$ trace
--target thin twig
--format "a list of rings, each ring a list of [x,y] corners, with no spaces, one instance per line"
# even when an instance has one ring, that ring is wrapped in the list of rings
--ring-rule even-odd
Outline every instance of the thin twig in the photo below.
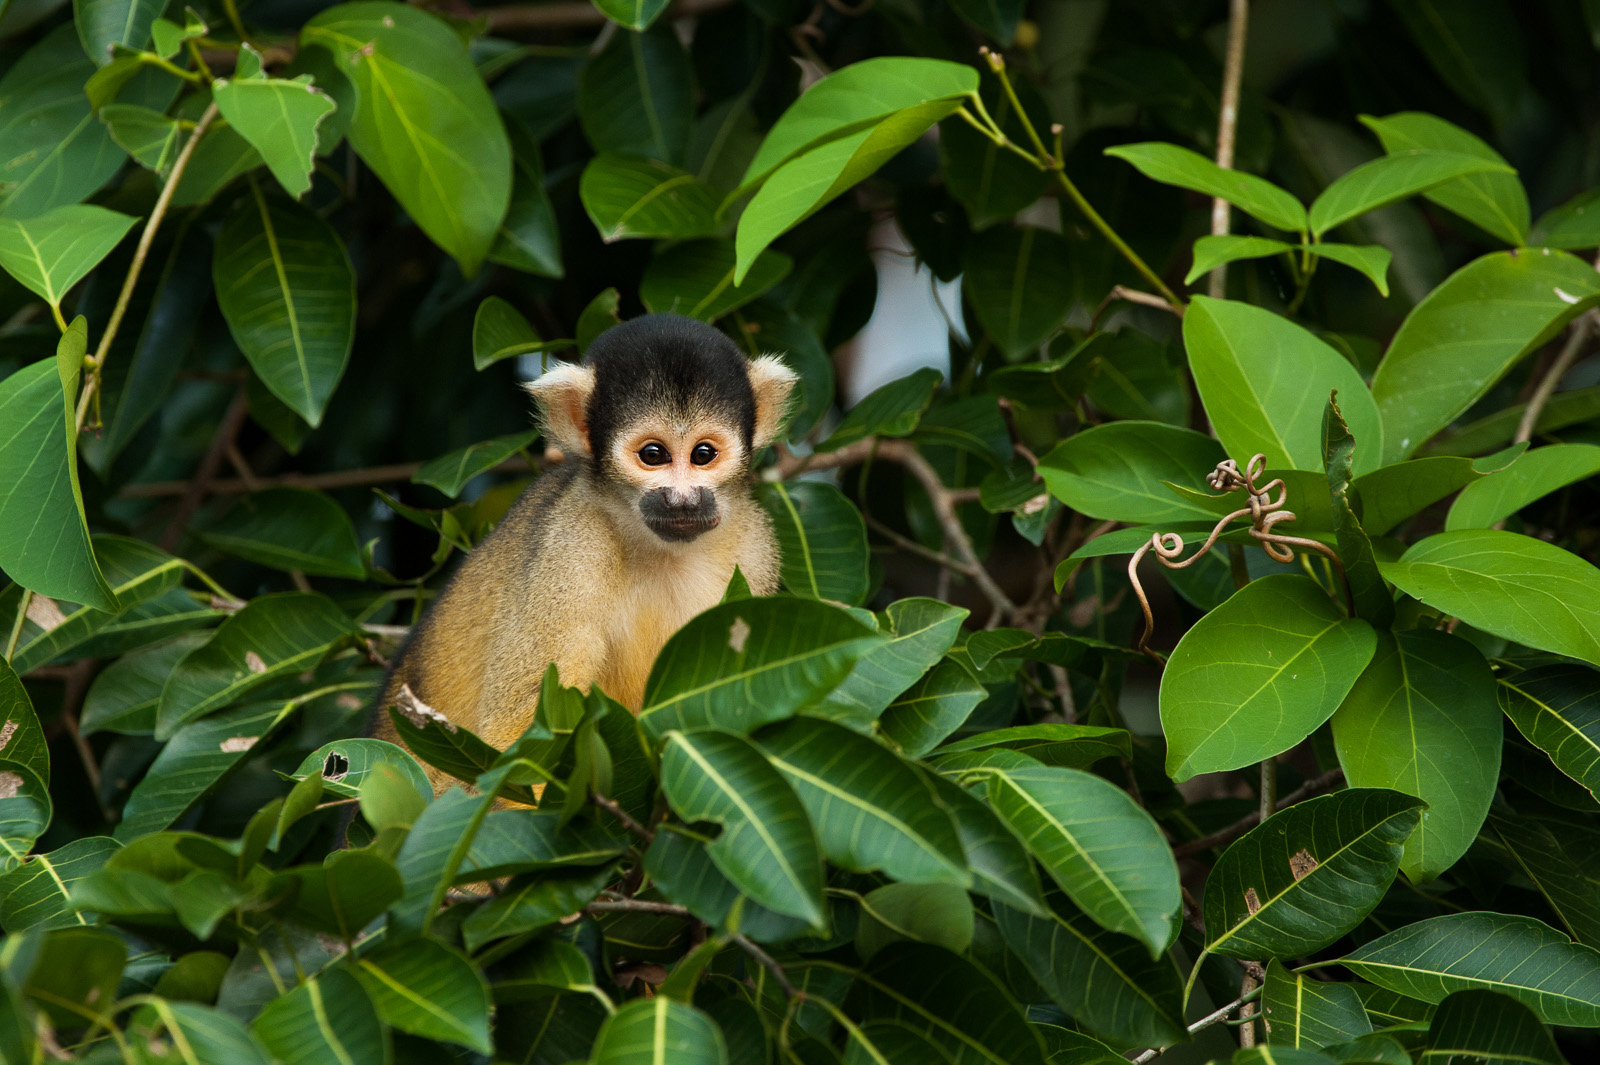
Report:
[[[114,339],[131,301],[132,295],[155,235],[163,219],[200,140],[220,112],[214,102],[205,110],[176,159],[142,233],[110,319],[94,355],[88,362],[90,372],[79,401],[76,413],[76,427],[82,430],[92,400],[100,388],[104,364]]]
[[[1216,847],[1225,846],[1246,833],[1262,821],[1261,811],[1257,809],[1226,828],[1200,839],[1176,845],[1173,849],[1174,856],[1180,859],[1193,856]],[[1344,780],[1344,769],[1336,768],[1320,776],[1307,781],[1299,788],[1280,799],[1276,805],[1280,810],[1331,789]]]
[[[788,979],[784,968],[764,950],[742,933],[734,933],[730,939],[772,974],[789,1000],[804,1000],[804,992],[794,987]]]
[[[215,495],[231,495],[275,487],[299,487],[315,489],[335,489],[407,482],[425,464],[414,462],[313,474],[291,472],[275,476],[255,477],[253,486],[238,478],[216,478],[209,483],[209,493]],[[191,481],[164,481],[127,485],[116,494],[119,499],[160,498],[185,494]],[[539,469],[519,454],[500,463],[487,472],[525,472]]]
[[[1241,997],[1188,1026],[1187,1031],[1191,1035],[1222,1022],[1232,1013],[1247,1002],[1259,997],[1262,991],[1258,988],[1249,995]],[[1163,1047],[1146,1051],[1131,1061],[1131,1065],[1145,1065],[1156,1058],[1168,1048]]]
[[[654,841],[654,832],[638,822],[614,800],[597,792],[593,792],[590,797],[590,801],[613,816],[629,831],[638,837],[647,845]]]
[[[678,917],[688,920],[694,920],[693,914],[685,907],[680,905],[628,898],[592,901],[584,909],[590,913],[624,912],[645,913],[658,915]]]
[[[1222,169],[1233,169],[1243,65],[1249,15],[1248,0],[1231,0],[1219,116],[1216,162]],[[1212,235],[1223,235],[1229,232],[1231,207],[1227,200],[1218,197],[1213,200],[1211,231]],[[1227,263],[1213,269],[1208,280],[1208,294],[1214,298],[1223,298],[1226,293]]]
[[[74,663],[69,669],[64,687],[62,707],[57,720],[70,736],[81,761],[97,807],[106,822],[111,823],[117,819],[114,813],[106,804],[101,789],[101,772],[92,748],[82,734],[79,725],[79,712],[95,671],[96,660],[86,658]]]
[[[1540,416],[1562,379],[1580,354],[1594,330],[1596,314],[1593,310],[1581,315],[1573,322],[1565,345],[1539,382],[1522,413],[1512,443],[1530,441]]]
[[[186,528],[208,491],[212,480],[225,459],[228,449],[234,442],[248,414],[248,399],[245,389],[241,386],[227,409],[193,477],[189,482],[172,518],[158,542],[162,549],[170,552],[176,550]]]

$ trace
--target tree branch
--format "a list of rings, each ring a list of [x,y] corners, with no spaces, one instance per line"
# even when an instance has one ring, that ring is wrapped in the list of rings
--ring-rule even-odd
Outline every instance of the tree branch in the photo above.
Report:
[[[1559,385],[1560,381],[1581,353],[1594,330],[1596,313],[1589,310],[1573,321],[1566,344],[1540,380],[1524,409],[1512,441],[1518,443],[1530,440],[1546,405]]]
[[[1230,843],[1244,834],[1261,822],[1262,816],[1259,809],[1226,828],[1200,839],[1176,845],[1173,849],[1174,856],[1181,859]],[[1298,789],[1278,801],[1277,808],[1281,809],[1332,789],[1344,780],[1344,769],[1336,768],[1320,776],[1307,781]]]
[[[1195,1022],[1187,1027],[1187,1031],[1191,1035],[1222,1022],[1235,1010],[1259,997],[1262,990],[1258,987],[1254,990]],[[1131,1065],[1145,1065],[1156,1058],[1168,1048],[1149,1049],[1131,1060]]]
[[[589,799],[592,803],[610,814],[629,831],[638,837],[647,845],[654,841],[654,833],[636,820],[614,800],[595,791]]]
[[[1229,169],[1233,168],[1244,57],[1249,14],[1248,0],[1231,0],[1219,116],[1216,162],[1220,168]],[[1223,235],[1229,232],[1231,208],[1229,202],[1219,197],[1213,200],[1211,227],[1212,235]],[[1208,294],[1215,299],[1226,295],[1227,264],[1223,263],[1212,269],[1208,281]]]

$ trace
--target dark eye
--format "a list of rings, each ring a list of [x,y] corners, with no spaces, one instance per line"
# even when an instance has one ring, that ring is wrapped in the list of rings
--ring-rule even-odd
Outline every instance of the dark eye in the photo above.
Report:
[[[707,443],[700,443],[693,448],[690,458],[692,463],[697,466],[707,465],[717,457],[718,452],[713,446]]]
[[[648,466],[660,466],[670,462],[670,455],[664,447],[655,443],[648,443],[638,451],[638,455],[641,461]]]

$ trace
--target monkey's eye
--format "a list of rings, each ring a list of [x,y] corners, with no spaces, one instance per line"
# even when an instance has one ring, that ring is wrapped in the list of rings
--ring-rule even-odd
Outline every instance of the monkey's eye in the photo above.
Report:
[[[697,466],[705,466],[714,460],[719,452],[711,445],[703,442],[698,444],[693,448],[690,458],[692,463]]]
[[[664,447],[655,443],[648,443],[638,451],[639,458],[646,466],[658,466],[666,464],[671,461],[670,455]]]

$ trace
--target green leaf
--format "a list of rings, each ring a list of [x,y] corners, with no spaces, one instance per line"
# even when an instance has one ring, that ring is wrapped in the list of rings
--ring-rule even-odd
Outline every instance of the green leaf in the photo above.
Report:
[[[17,761],[0,758],[0,874],[17,867],[49,825],[53,809],[47,783],[29,766]]]
[[[548,997],[551,990],[594,992],[594,973],[583,951],[561,939],[544,939],[531,944],[532,949],[520,952],[512,966],[500,971],[491,990],[497,1005],[514,1002],[526,1002]]]
[[[1600,303],[1600,275],[1586,262],[1565,253],[1543,249],[1524,253],[1500,252],[1483,256],[1455,272],[1412,309],[1395,336],[1373,380],[1372,393],[1382,415],[1385,465],[1405,458],[1480,399],[1517,361],[1552,337],[1575,316]]]
[[[276,895],[281,892],[290,900],[281,910],[282,917],[297,925],[353,942],[363,929],[402,895],[403,885],[400,874],[388,859],[370,849],[348,850],[334,851],[323,863],[290,868],[275,874],[270,890]]]
[[[967,960],[932,945],[901,942],[882,949],[857,975],[846,1008],[854,1017],[893,1022],[927,1040],[955,1061],[980,1065],[1045,1065],[1039,1038],[1028,1025],[1020,1008],[996,979]]]
[[[475,910],[462,926],[464,942],[469,950],[475,951],[491,941],[550,926],[583,909],[600,891],[617,879],[616,869],[608,864],[530,874],[510,884],[486,904]]]
[[[311,669],[336,644],[352,636],[354,625],[328,598],[310,593],[281,593],[257,597],[220,626],[210,640],[181,659],[164,686],[157,712],[156,738],[167,740],[183,725],[239,699],[243,694],[277,678]]]
[[[673,635],[659,654],[647,683],[640,723],[649,735],[661,738],[668,730],[713,727],[745,732],[788,717],[819,700],[847,675],[857,660],[884,640],[838,607],[784,596],[728,602],[701,614]]]
[[[892,702],[938,663],[953,644],[969,611],[934,599],[912,598],[896,601],[877,616],[879,631],[888,635],[890,639],[858,660],[852,672],[826,696],[821,705],[807,709],[808,715],[830,719],[865,732]],[[793,488],[809,482],[791,482]]]
[[[480,442],[446,454],[427,462],[412,475],[413,483],[430,485],[452,498],[457,497],[473,478],[490,470],[529,447],[538,436],[537,429]]]
[[[1162,677],[1159,698],[1162,726],[1168,741],[1167,770],[1180,783],[1199,773],[1239,768],[1281,753],[1300,742],[1334,713],[1372,657],[1376,642],[1372,627],[1360,619],[1347,618],[1318,585],[1301,575],[1276,575],[1253,581],[1187,630],[1172,653]]]
[[[336,108],[333,98],[312,84],[312,76],[306,73],[292,80],[262,76],[260,56],[246,43],[239,53],[239,64],[233,78],[218,78],[213,85],[213,96],[219,111],[232,128],[258,151],[275,178],[290,196],[297,199],[310,188],[316,150],[318,125]]]
[[[580,183],[580,199],[604,242],[633,238],[690,238],[708,235],[717,228],[715,196],[710,188],[685,171],[653,158],[603,153],[595,157],[585,166]]]
[[[356,978],[343,968],[328,968],[309,980],[270,1000],[250,1025],[255,1038],[278,1061],[299,1063],[336,1062],[340,1065],[383,1065],[390,1060],[388,1038],[370,998]]]
[[[284,487],[257,492],[243,498],[213,523],[197,532],[202,540],[221,551],[274,568],[324,576],[361,580],[367,573],[361,545],[349,515],[330,496],[311,489]]]
[[[900,110],[872,126],[825,143],[783,164],[763,183],[740,217],[736,238],[738,256],[734,282],[739,283],[761,252],[773,241],[868,176],[959,106],[959,99],[942,99]]]
[[[11,663],[0,658],[0,755],[9,760],[24,765],[46,783],[50,781],[50,761],[44,733],[27,692]]]
[[[721,1029],[706,1013],[665,995],[625,1003],[604,1022],[594,1043],[590,1065],[659,1065],[670,1062],[676,1065],[727,1065],[729,1057]]]
[[[490,261],[543,277],[558,278],[563,276],[560,233],[553,205],[545,189],[545,174],[538,144],[516,125],[510,130],[513,153],[514,172],[510,205],[488,255]]]
[[[1575,944],[1544,923],[1529,917],[1482,912],[1465,912],[1424,919],[1402,927],[1368,943],[1337,961],[1361,978],[1398,993],[1427,1002],[1440,1003],[1454,991],[1487,990],[1506,994],[1531,1008],[1545,1023],[1588,1028],[1600,1027],[1600,951]]]
[[[668,823],[659,828],[646,854],[646,869],[651,879],[666,896],[687,907],[695,916],[716,928],[727,929],[735,920],[740,931],[762,942],[791,940],[807,933],[812,928],[807,921],[775,912],[752,900],[724,875],[707,852],[708,842]]]
[[[359,789],[359,808],[364,819],[379,833],[390,827],[410,828],[428,804],[428,799],[420,795],[402,771],[389,764],[378,764],[363,780]]]
[[[1590,189],[1545,212],[1533,227],[1528,241],[1536,246],[1572,250],[1592,249],[1600,245],[1600,212],[1595,209],[1600,197],[1600,189]]]
[[[331,741],[305,757],[291,776],[298,780],[313,775],[319,776],[328,791],[345,798],[358,798],[361,784],[376,765],[387,764],[398,767],[423,798],[431,798],[433,790],[425,773],[415,759],[401,747],[385,741],[364,738]]]
[[[1319,194],[1310,207],[1309,221],[1312,234],[1319,238],[1330,229],[1363,214],[1465,175],[1495,172],[1514,175],[1515,171],[1503,162],[1455,151],[1420,149],[1405,149],[1359,165],[1339,177]]]
[[[1203,905],[1208,951],[1240,958],[1285,958],[1309,954],[1337,940],[1359,924],[1381,900],[1398,871],[1403,843],[1417,826],[1424,804],[1413,797],[1382,789],[1355,788],[1303,801],[1275,814],[1227,848],[1207,879]]]
[[[1424,191],[1425,198],[1479,226],[1490,234],[1515,246],[1527,243],[1530,213],[1527,194],[1515,173],[1484,172],[1461,177]],[[1420,112],[1401,112],[1381,118],[1361,115],[1359,120],[1376,134],[1388,153],[1419,149],[1444,150],[1469,154],[1506,166],[1506,160],[1480,138],[1436,116]]]
[[[975,922],[972,902],[965,890],[953,884],[931,883],[891,883],[875,889],[863,896],[855,940],[856,951],[865,962],[892,943],[908,941],[934,944],[956,954],[965,953],[972,944]]]
[[[56,208],[31,218],[0,217],[0,267],[53,307],[58,309],[67,292],[115,248],[138,219],[106,208],[89,205],[71,205]]]
[[[85,698],[79,729],[85,735],[100,731],[145,735],[153,734],[156,708],[163,683],[179,659],[209,638],[209,633],[198,632],[184,634],[125,655],[97,675]]]
[[[784,777],[748,741],[727,733],[706,731],[689,734],[673,731],[666,735],[661,769],[662,789],[678,813],[689,820],[712,820],[724,826],[721,834],[706,850],[717,866],[745,895],[771,909],[800,918],[815,926],[823,925],[822,862],[816,838],[804,806]]]
[[[126,159],[105,128],[95,117],[84,85],[95,72],[71,22],[61,24],[21,56],[0,79],[0,159],[0,172],[6,175],[0,195],[0,214],[13,218],[30,218],[62,205],[76,204],[91,195],[116,173]]]
[[[54,360],[43,360],[15,372],[0,382],[0,438],[7,442],[0,450],[0,524],[8,531],[0,540],[0,566],[15,582],[37,593],[109,611],[116,609],[117,601],[99,567],[89,537],[77,476],[75,410],[79,369],[86,352],[87,323],[81,315],[61,337]]]
[[[1130,736],[1125,729],[1062,723],[1044,723],[991,730],[939,748],[938,755],[998,747],[1022,752],[1046,765],[1078,769],[1088,769],[1103,758],[1114,757],[1131,758]]]
[[[1227,457],[1221,445],[1203,433],[1162,423],[1121,421],[1106,424],[1073,434],[1041,458],[1037,470],[1052,493],[1070,508],[1092,518],[1130,522],[1161,523],[1205,519],[1213,525],[1217,516],[1212,510],[1178,496],[1166,487],[1166,482],[1200,489],[1217,464]]]
[[[1400,868],[1416,884],[1434,879],[1455,864],[1477,836],[1495,792],[1499,776],[1502,738],[1494,675],[1474,646],[1448,633],[1421,629],[1381,634],[1375,656],[1332,719],[1334,741],[1349,784],[1358,788],[1387,788],[1422,799],[1429,808],[1417,831],[1407,840]]]
[[[1386,535],[1403,521],[1482,476],[1471,460],[1449,456],[1432,456],[1386,465],[1356,478],[1352,484],[1355,496],[1362,504],[1361,525],[1372,536]]]
[[[1149,815],[1122,790],[1094,775],[1074,769],[1043,766],[991,771],[987,799],[994,810],[1024,842],[1075,904],[1104,928],[1140,939],[1155,959],[1165,950],[1174,930],[1173,920],[1182,904],[1176,866],[1164,837]]]
[[[683,163],[693,119],[692,76],[689,58],[670,24],[661,22],[645,32],[617,31],[601,52],[588,60],[579,76],[577,107],[584,134],[598,152],[647,156],[675,166]]]
[[[988,691],[960,663],[947,659],[941,661],[912,686],[891,702],[881,715],[879,723],[883,733],[909,757],[920,757],[928,753],[964,723],[977,705],[988,696]]]
[[[1496,530],[1463,530],[1436,534],[1413,545],[1395,562],[1379,564],[1386,579],[1413,597],[1475,627],[1516,642],[1600,664],[1600,571],[1575,555],[1532,537]]]
[[[1337,351],[1303,328],[1274,313],[1248,304],[1196,296],[1184,318],[1184,339],[1197,386],[1215,430],[1229,455],[1241,464],[1257,453],[1265,453],[1267,469],[1322,470],[1321,424],[1327,395],[1337,389],[1343,414],[1355,439],[1354,468],[1362,474],[1381,465],[1383,432],[1377,410],[1357,370]]]
[[[491,1053],[488,989],[479,970],[458,952],[432,939],[419,938],[383,947],[359,957],[350,965],[351,971],[371,999],[381,1021],[417,1036],[464,1046],[484,1054]]]
[[[75,910],[70,897],[73,885],[102,867],[109,856],[121,846],[115,840],[102,836],[86,836],[75,840],[49,853],[30,855],[24,864],[0,876],[0,927],[12,935],[34,926],[48,929],[90,924],[91,916]]]
[[[1352,468],[1355,441],[1340,411],[1336,395],[1331,395],[1325,410],[1322,429],[1324,457],[1338,551],[1356,615],[1381,629],[1391,626],[1394,616],[1393,595],[1379,573],[1371,541],[1355,511],[1360,504],[1359,496],[1352,496]]]
[[[1531,882],[1575,941],[1592,947],[1600,945],[1600,898],[1596,892],[1596,883],[1588,837],[1572,833],[1572,826],[1563,822],[1541,821],[1515,816],[1502,809],[1491,809],[1483,837],[1487,841],[1497,841],[1514,868]]]
[[[509,302],[497,296],[489,296],[480,303],[474,319],[472,339],[473,345],[474,368],[480,371],[501,360],[524,354],[540,353],[574,344],[569,340],[543,341],[524,316]]]
[[[84,51],[97,66],[104,66],[112,60],[112,47],[119,44],[138,51],[150,42],[152,24],[165,8],[165,0],[73,0],[74,19]]]
[[[237,179],[264,166],[265,162],[253,146],[229,126],[215,126],[200,140],[173,198],[172,206],[190,206],[206,204]]]
[[[1465,1060],[1486,1065],[1566,1065],[1566,1061],[1551,1034],[1534,1011],[1515,998],[1488,990],[1455,991],[1441,1002],[1428,1029],[1427,1048],[1418,1060],[1425,1065]]]
[[[591,342],[606,330],[621,321],[618,311],[620,297],[617,289],[613,287],[603,291],[591,300],[579,317],[575,331],[577,345],[580,351],[586,351]]]
[[[708,322],[721,318],[758,298],[785,279],[794,265],[789,256],[769,249],[758,256],[741,283],[735,284],[735,250],[731,241],[714,239],[687,242],[657,249],[640,283],[640,299],[650,311],[678,313]]]
[[[1318,257],[1336,261],[1355,269],[1369,279],[1382,297],[1387,298],[1389,294],[1387,272],[1393,257],[1389,250],[1379,245],[1353,245],[1338,243],[1318,243],[1310,246],[1311,253]]]
[[[815,448],[819,452],[834,451],[871,436],[902,437],[912,434],[931,402],[943,375],[938,370],[923,367],[908,375],[889,382],[865,396],[850,409],[831,434]]]
[[[1105,150],[1104,154],[1125,160],[1153,180],[1200,192],[1209,197],[1221,198],[1271,226],[1292,233],[1304,232],[1309,225],[1305,209],[1291,194],[1264,179],[1235,170],[1222,168],[1206,157],[1173,144],[1149,142],[1115,146]]]
[[[887,749],[848,728],[802,716],[762,731],[755,741],[797,794],[815,829],[824,856],[834,864],[858,873],[881,870],[888,876],[903,882],[953,884],[965,890],[971,879],[955,824],[928,779]]]
[[[1503,711],[1527,740],[1550,756],[1557,768],[1600,798],[1600,674],[1589,668],[1570,663],[1541,666],[1499,679],[1499,703]]]
[[[109,104],[100,110],[99,118],[106,126],[115,142],[142,166],[164,177],[168,174],[179,150],[181,126],[178,120],[151,108],[128,104]]]
[[[973,878],[972,891],[1025,913],[1043,917],[1048,911],[1033,860],[1024,846],[997,814],[975,795],[937,773],[927,773],[940,800],[955,824]]]
[[[1489,527],[1544,496],[1600,472],[1600,447],[1588,444],[1558,444],[1528,450],[1505,468],[1468,484],[1452,505],[1446,519],[1445,530]]]
[[[799,481],[791,483],[772,482],[759,485],[757,498],[773,522],[780,549],[783,586],[798,596],[860,605],[869,590],[867,533],[860,512],[834,485],[817,481]]]
[[[1024,6],[1023,0],[952,0],[952,6],[964,18],[1001,45],[1009,46],[1013,41]]]
[[[955,100],[975,93],[979,85],[978,71],[970,66],[937,59],[902,56],[881,56],[850,64],[819,80],[782,114],[766,136],[746,172],[736,197],[775,171],[782,164],[827,141],[840,138],[877,123],[899,111],[942,100]]]
[[[1270,1046],[1317,1049],[1355,1039],[1374,1030],[1361,1001],[1350,984],[1323,981],[1287,970],[1280,961],[1273,959],[1268,965],[1260,1010]]]
[[[512,177],[511,150],[501,119],[460,38],[442,19],[399,3],[369,0],[327,8],[304,25],[301,41],[329,49],[357,89],[360,102],[349,127],[348,142],[383,181],[412,219],[471,276],[491,246],[509,205]]]
[[[208,28],[195,12],[187,9],[185,25],[181,27],[165,18],[157,18],[152,22],[151,33],[154,51],[163,58],[170,60],[176,56],[185,41],[205,36]]]
[[[318,426],[347,364],[354,337],[356,312],[356,277],[343,245],[334,229],[307,209],[267,198],[253,183],[248,198],[243,199],[221,230],[212,270],[218,301],[235,341],[267,388],[313,427]]]
[[[595,5],[605,16],[626,29],[635,30],[646,30],[666,8],[671,0],[595,0]]]
[[[1192,266],[1183,281],[1187,286],[1219,266],[1236,261],[1270,257],[1295,251],[1297,246],[1280,241],[1256,236],[1224,234],[1200,237],[1194,242]]]
[[[1047,230],[1031,227],[994,227],[970,239],[964,265],[963,290],[982,326],[1009,361],[1015,361],[1051,338],[1063,324],[1072,306],[1064,294],[1072,289],[1071,246],[1065,237]]]

